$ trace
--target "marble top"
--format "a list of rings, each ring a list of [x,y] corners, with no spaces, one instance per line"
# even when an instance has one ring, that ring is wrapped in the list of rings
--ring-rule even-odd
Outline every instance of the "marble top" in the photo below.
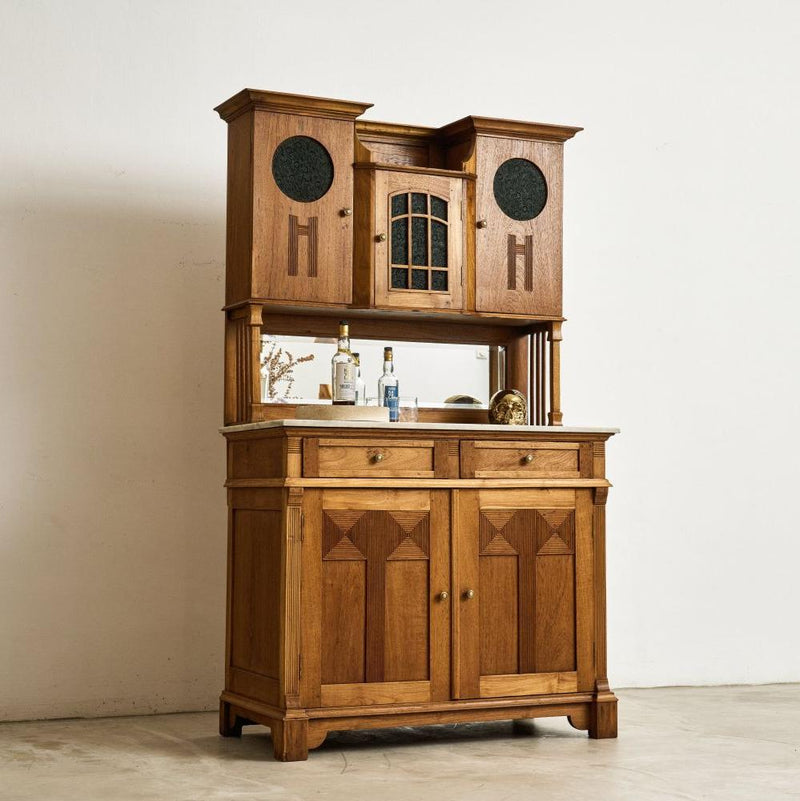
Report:
[[[380,421],[371,422],[361,421],[296,419],[292,418],[227,426],[220,429],[221,434],[273,428],[303,428],[373,430],[387,429],[406,431],[471,431],[509,433],[519,432],[521,434],[529,433],[602,434],[611,435],[619,433],[620,429],[616,428],[561,426],[534,426],[530,425],[520,426],[456,423],[398,422],[392,423]]]

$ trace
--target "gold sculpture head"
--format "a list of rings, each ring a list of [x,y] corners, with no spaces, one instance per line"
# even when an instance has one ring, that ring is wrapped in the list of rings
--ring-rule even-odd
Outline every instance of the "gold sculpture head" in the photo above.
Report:
[[[504,389],[494,394],[490,400],[489,409],[489,421],[494,424],[517,425],[526,425],[526,416],[527,404],[523,394],[513,389]]]

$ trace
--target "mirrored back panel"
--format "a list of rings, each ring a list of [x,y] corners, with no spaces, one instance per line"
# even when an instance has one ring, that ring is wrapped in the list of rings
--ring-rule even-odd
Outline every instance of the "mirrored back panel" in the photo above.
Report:
[[[377,382],[383,371],[383,347],[392,346],[394,355],[395,373],[400,380],[400,396],[415,398],[420,407],[435,407],[451,402],[457,395],[462,403],[470,397],[484,409],[489,403],[489,345],[400,342],[352,339],[351,352],[358,353],[368,403],[377,403]],[[330,338],[263,334],[261,342],[261,403],[308,403],[326,397],[324,388],[331,383],[331,359],[336,350],[336,339]]]

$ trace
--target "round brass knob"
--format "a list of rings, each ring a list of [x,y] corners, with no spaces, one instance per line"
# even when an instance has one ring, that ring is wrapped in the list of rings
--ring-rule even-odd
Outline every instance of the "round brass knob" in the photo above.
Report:
[[[379,462],[383,461],[385,457],[383,453],[375,453],[372,458],[374,462],[378,463]]]
[[[488,227],[488,222],[486,219],[482,219],[477,221],[477,227],[480,229],[484,229]]]
[[[464,592],[464,595],[465,599],[471,599],[473,598],[475,594],[474,590],[470,589],[469,589]]]
[[[342,216],[351,216],[352,214],[352,208],[347,207],[349,208],[343,208],[341,212]]]
[[[387,237],[385,233],[381,233],[377,235],[377,239],[378,241],[382,242],[386,241]]]
[[[529,463],[533,462],[534,458],[533,454],[529,453],[523,457],[523,461],[526,463],[531,464]]]
[[[446,591],[441,591],[439,595],[439,600],[444,601],[446,601],[449,597],[449,593]]]

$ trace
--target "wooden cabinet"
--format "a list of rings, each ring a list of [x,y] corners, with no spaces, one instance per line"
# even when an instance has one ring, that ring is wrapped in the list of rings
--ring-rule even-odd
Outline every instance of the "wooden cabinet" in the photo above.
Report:
[[[317,304],[349,304],[352,297],[354,119],[370,105],[250,90],[245,90],[218,107],[219,114],[229,123],[228,154],[228,224],[226,278],[226,303],[230,305],[253,300]]]
[[[286,421],[228,430],[230,519],[226,687],[221,700],[221,733],[235,736],[247,722],[270,726],[278,759],[302,759],[334,729],[561,715],[594,737],[616,736],[616,699],[608,688],[605,660],[604,507],[608,485],[604,472],[604,443],[612,431],[479,427],[464,431],[426,426],[340,428]],[[523,455],[535,450],[547,454],[549,469],[519,477],[516,470],[478,479],[473,457],[476,452]]]
[[[480,312],[544,316],[561,316],[562,309],[562,142],[501,138],[478,133],[476,137],[476,229],[475,262],[476,310]]]
[[[220,704],[220,733],[238,736],[245,724],[269,726],[277,759],[300,760],[333,730],[562,715],[593,737],[616,737],[616,703],[606,675],[605,592],[605,443],[614,430],[561,428],[560,376],[563,146],[580,128],[469,116],[441,128],[357,120],[370,104],[245,89],[216,109],[228,124],[228,177],[224,415],[228,454],[228,570],[225,685]],[[292,419],[294,405],[261,402],[259,357],[262,333],[330,338],[341,315],[351,318],[354,337],[376,340],[488,345],[490,389],[513,388],[527,395],[532,426],[488,426],[485,409],[421,408],[419,424],[337,424]]]
[[[232,424],[280,418],[287,414],[286,405],[261,401],[259,354],[262,333],[332,337],[337,316],[351,317],[354,338],[482,344],[494,347],[492,389],[516,388],[529,397],[531,422],[561,424],[559,348],[562,318],[562,147],[580,128],[470,116],[440,128],[358,120],[371,104],[245,89],[216,108],[228,125],[225,423]],[[468,422],[473,410],[449,410],[450,419]]]

